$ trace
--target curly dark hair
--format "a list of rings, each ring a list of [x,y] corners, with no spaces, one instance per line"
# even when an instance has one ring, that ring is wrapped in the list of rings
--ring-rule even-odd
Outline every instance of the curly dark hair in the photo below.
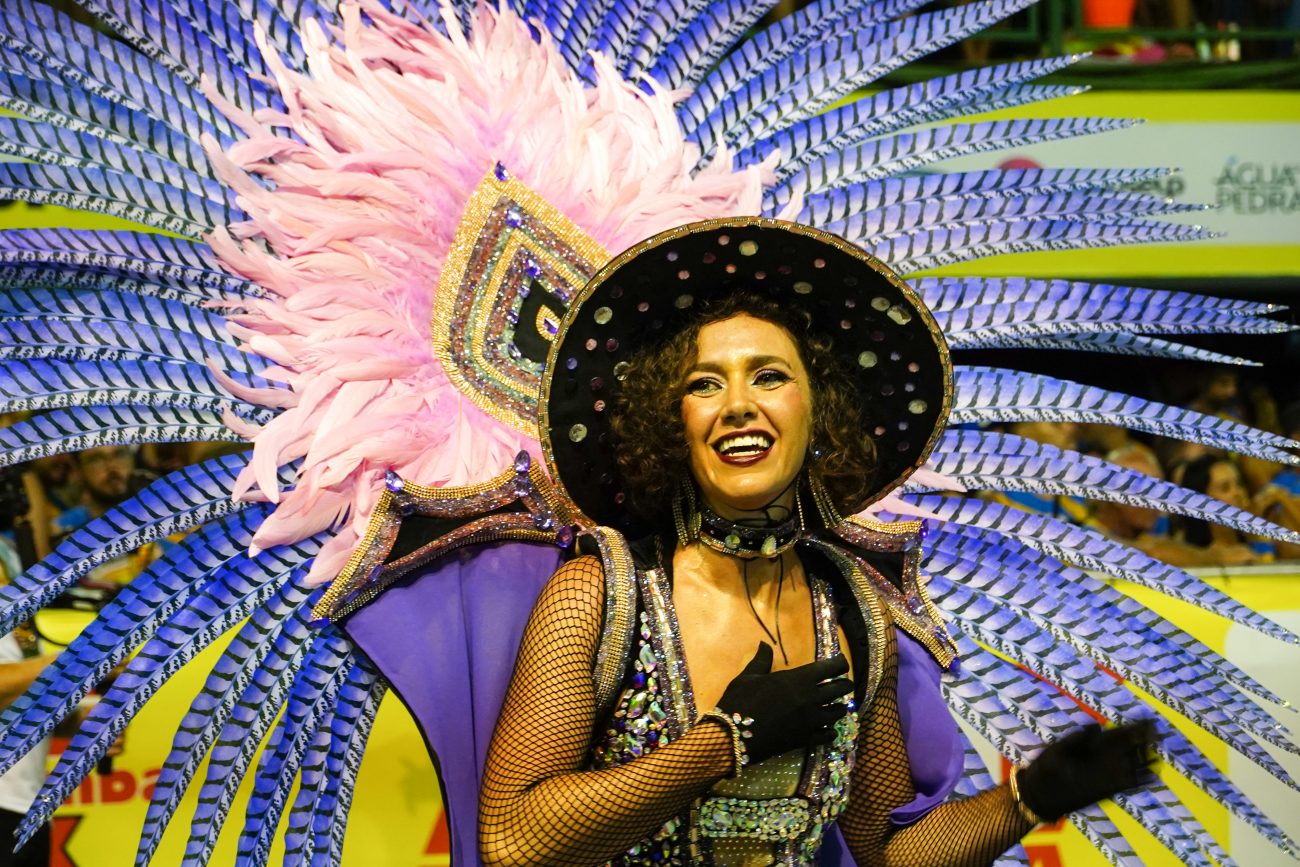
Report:
[[[678,481],[689,476],[689,453],[681,411],[686,370],[695,361],[699,331],[706,325],[742,314],[775,324],[789,333],[809,374],[813,400],[811,441],[817,457],[806,466],[818,476],[842,515],[858,511],[869,495],[876,466],[875,444],[862,425],[862,402],[855,384],[832,353],[830,340],[811,331],[811,317],[802,310],[788,308],[760,295],[743,292],[704,306],[699,315],[664,343],[630,357],[610,424],[617,441],[616,454],[619,469],[634,509],[650,520],[663,520]]]

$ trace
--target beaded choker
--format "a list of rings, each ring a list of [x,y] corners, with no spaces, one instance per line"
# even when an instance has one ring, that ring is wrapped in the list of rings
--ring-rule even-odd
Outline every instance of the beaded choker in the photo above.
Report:
[[[700,541],[716,551],[743,559],[774,558],[791,549],[803,535],[803,523],[801,514],[792,515],[785,521],[771,526],[761,527],[743,525],[722,517],[702,506],[697,513],[699,525],[695,528]]]

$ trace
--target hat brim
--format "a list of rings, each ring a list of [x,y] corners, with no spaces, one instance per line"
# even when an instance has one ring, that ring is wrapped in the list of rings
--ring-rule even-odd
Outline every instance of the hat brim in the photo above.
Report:
[[[701,221],[665,231],[629,248],[598,270],[570,306],[555,337],[543,375],[540,408],[543,453],[552,477],[587,518],[635,537],[649,531],[653,525],[632,511],[616,465],[616,443],[608,422],[621,393],[620,365],[633,355],[660,345],[711,304],[741,290],[804,309],[811,318],[811,330],[831,340],[831,350],[861,392],[864,430],[876,442],[877,462],[872,489],[864,508],[898,486],[927,459],[946,423],[951,404],[952,370],[947,345],[932,315],[909,286],[877,259],[842,238],[808,226],[758,216]]]

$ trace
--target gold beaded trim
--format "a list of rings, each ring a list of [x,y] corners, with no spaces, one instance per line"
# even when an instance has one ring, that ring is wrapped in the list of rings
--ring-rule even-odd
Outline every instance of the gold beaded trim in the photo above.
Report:
[[[364,535],[338,576],[330,584],[311,612],[314,618],[336,620],[354,611],[410,570],[463,545],[507,539],[511,540],[555,543],[557,527],[590,524],[573,505],[562,498],[537,462],[531,462],[525,474],[511,468],[486,482],[465,486],[430,487],[402,479],[400,494],[385,488],[375,506]],[[391,563],[384,563],[396,539],[403,519],[400,509],[403,504],[412,508],[412,513],[441,518],[468,518],[467,523]],[[528,511],[485,515],[514,502],[522,502]]]
[[[469,198],[448,253],[435,290],[431,321],[434,349],[448,377],[461,392],[489,415],[532,437],[538,437],[535,409],[539,389],[538,374],[504,360],[489,358],[487,336],[492,330],[492,317],[502,315],[508,299],[504,298],[506,273],[521,245],[538,261],[546,263],[552,273],[570,283],[568,290],[575,295],[589,276],[611,257],[609,252],[552,205],[517,179],[501,180],[490,170]],[[511,230],[493,224],[493,216],[504,199],[517,208],[522,220],[551,238],[553,249],[531,237],[526,245],[523,232],[513,232],[502,254],[489,264],[485,273],[471,273],[471,262],[480,243],[494,234]],[[469,358],[455,342],[457,334],[469,333]],[[486,376],[500,385],[498,390],[473,381],[474,376]],[[545,328],[538,328],[541,335],[550,337]]]
[[[634,614],[636,607],[636,581],[635,566],[627,542],[620,533],[608,527],[596,527],[584,532],[583,538],[592,540],[597,546],[602,563],[606,587],[604,625],[593,668],[593,681],[596,692],[598,717],[606,716],[610,703],[619,695],[627,659],[630,652],[634,635]]]
[[[849,587],[870,630],[866,684],[861,706],[869,706],[882,679],[884,658],[888,637],[886,630],[888,615],[874,584],[868,577],[862,561],[846,552],[838,545],[818,539],[813,539],[808,542],[828,557],[844,576]]]

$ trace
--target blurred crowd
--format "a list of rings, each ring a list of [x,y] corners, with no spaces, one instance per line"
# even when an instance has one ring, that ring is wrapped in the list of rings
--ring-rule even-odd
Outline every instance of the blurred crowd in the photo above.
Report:
[[[1290,58],[1295,56],[1296,38],[1242,39],[1241,31],[1300,31],[1300,0],[1082,0],[1082,23],[1085,28],[1113,30],[1136,27],[1181,32],[1191,36],[1158,41],[1135,34],[1132,38],[1109,41],[1095,49],[1095,56],[1141,63],[1152,63],[1167,60],[1233,61]],[[1086,30],[1076,36],[1086,39]]]
[[[1027,422],[1005,426],[1008,432],[1050,445],[1105,459],[1127,469],[1204,494],[1293,530],[1300,531],[1300,469],[1180,440],[1140,435],[1121,427],[1067,422]],[[1226,526],[1115,501],[1086,500],[1073,497],[1009,492],[992,495],[995,500],[1092,528],[1176,566],[1189,567],[1254,565],[1282,560],[1300,560],[1300,546],[1252,536]],[[1267,388],[1242,389],[1235,369],[1208,369],[1195,378],[1191,396],[1181,404],[1190,410],[1250,425],[1300,440],[1300,400],[1280,408]]]

